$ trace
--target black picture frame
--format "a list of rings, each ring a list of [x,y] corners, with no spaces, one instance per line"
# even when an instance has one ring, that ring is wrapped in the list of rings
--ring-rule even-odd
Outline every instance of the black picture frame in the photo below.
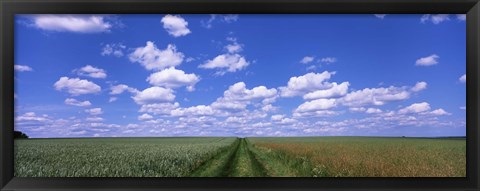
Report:
[[[458,190],[467,191],[480,190],[479,163],[480,150],[479,143],[480,133],[478,129],[479,119],[478,111],[480,107],[478,100],[480,89],[478,85],[480,45],[480,3],[476,0],[142,0],[138,1],[128,0],[104,0],[100,1],[84,0],[2,0],[0,6],[0,24],[1,28],[0,51],[1,64],[0,119],[1,124],[0,137],[0,186],[1,190],[140,190],[299,190],[388,190],[392,191],[401,190]],[[315,13],[342,14],[398,14],[433,13],[467,14],[467,83],[466,115],[467,125],[467,178],[322,178],[318,179],[310,178],[21,178],[13,176],[13,158],[14,154],[13,137],[14,113],[14,14],[39,14],[41,13],[70,14],[125,14],[129,13],[150,14],[173,13],[199,13],[274,14],[311,14]]]

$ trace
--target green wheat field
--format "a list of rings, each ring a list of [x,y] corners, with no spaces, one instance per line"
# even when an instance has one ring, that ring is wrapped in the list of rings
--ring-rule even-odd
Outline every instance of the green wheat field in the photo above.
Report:
[[[434,177],[466,177],[466,138],[391,138],[369,137],[321,137],[247,138],[225,137],[176,137],[174,138],[79,138],[57,139],[15,139],[15,161],[14,172],[16,177],[271,177]]]

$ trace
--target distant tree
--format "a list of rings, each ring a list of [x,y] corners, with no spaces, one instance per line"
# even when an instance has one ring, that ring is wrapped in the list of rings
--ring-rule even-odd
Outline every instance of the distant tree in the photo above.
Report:
[[[14,139],[20,139],[18,138],[25,139],[29,138],[28,135],[27,135],[24,133],[20,131],[14,131]]]

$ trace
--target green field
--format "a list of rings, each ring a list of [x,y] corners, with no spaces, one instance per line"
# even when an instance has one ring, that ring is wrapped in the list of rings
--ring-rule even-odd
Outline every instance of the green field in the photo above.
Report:
[[[261,138],[208,137],[196,138],[88,138],[66,139],[15,139],[15,177],[189,177],[263,177],[267,176],[308,177],[466,177],[466,140],[462,138],[389,138],[367,137],[327,137]]]

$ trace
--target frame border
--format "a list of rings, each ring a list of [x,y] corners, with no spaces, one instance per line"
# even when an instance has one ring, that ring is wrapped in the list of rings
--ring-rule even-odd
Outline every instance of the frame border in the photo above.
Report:
[[[0,121],[3,128],[0,131],[0,186],[1,190],[153,190],[258,190],[338,190],[414,190],[421,189],[426,191],[441,190],[463,190],[471,191],[480,189],[479,168],[478,162],[480,157],[479,140],[480,136],[478,128],[480,102],[477,100],[480,94],[478,79],[480,72],[479,48],[480,44],[480,5],[479,0],[309,0],[242,0],[142,0],[133,2],[129,0],[104,0],[100,1],[88,0],[84,1],[78,0],[2,0],[0,4],[0,38],[1,78],[0,105]],[[23,178],[13,177],[13,158],[14,154],[13,139],[14,111],[14,14],[42,14],[40,13],[73,14],[119,14],[136,13],[140,14],[185,13],[203,14],[208,13],[273,14],[311,14],[315,13],[330,14],[362,14],[387,13],[404,14],[427,13],[467,13],[467,85],[467,116],[467,178],[324,178],[320,179],[302,178]]]

